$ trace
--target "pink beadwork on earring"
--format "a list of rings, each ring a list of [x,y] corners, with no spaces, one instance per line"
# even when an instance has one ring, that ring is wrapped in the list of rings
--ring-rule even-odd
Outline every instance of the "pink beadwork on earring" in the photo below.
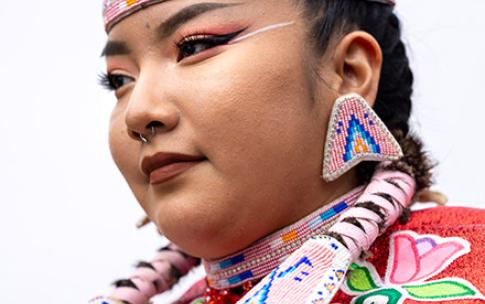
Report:
[[[332,112],[328,128],[324,154],[323,169],[322,175],[324,180],[329,181],[333,181],[362,161],[391,161],[399,159],[403,155],[401,147],[391,133],[363,97],[357,94],[351,94],[340,97],[336,100]]]

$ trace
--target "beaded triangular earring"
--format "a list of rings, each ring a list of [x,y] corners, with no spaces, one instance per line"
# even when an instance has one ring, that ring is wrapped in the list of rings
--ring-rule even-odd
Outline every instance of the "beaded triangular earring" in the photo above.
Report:
[[[362,96],[355,94],[350,94],[341,97],[336,100],[332,112],[328,128],[324,154],[323,169],[322,176],[325,181],[333,181],[362,161],[390,161],[399,159],[403,155],[401,147],[388,129]]]

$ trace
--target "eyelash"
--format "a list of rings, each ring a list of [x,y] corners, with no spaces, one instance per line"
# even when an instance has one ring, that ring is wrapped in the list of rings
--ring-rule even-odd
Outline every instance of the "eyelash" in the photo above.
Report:
[[[193,46],[204,44],[209,47],[198,52],[200,52],[210,48],[228,43],[230,40],[240,34],[244,30],[240,30],[235,32],[224,35],[208,35],[204,34],[188,36],[178,43],[176,45],[179,51],[179,55],[178,56],[177,61],[181,61],[185,58],[195,55],[196,54],[190,55],[184,54],[184,52],[197,51],[197,49]]]
[[[110,91],[115,91],[125,85],[127,83],[121,83],[118,81],[126,81],[126,79],[133,80],[132,77],[120,74],[101,73],[98,77],[98,81],[101,86],[106,89]]]
[[[177,62],[179,62],[185,58],[192,56],[194,56],[200,52],[204,51],[213,47],[225,44],[245,30],[242,30],[224,35],[213,35],[201,34],[189,36],[185,38],[180,42],[176,44],[178,51]],[[99,84],[106,89],[110,91],[115,91],[125,85],[127,83],[120,83],[120,81],[126,81],[126,79],[134,80],[133,78],[125,75],[118,74],[103,73],[99,75]],[[209,47],[200,50],[196,50],[198,49],[193,47],[199,44],[204,44]],[[186,54],[191,51],[196,52],[195,54]]]

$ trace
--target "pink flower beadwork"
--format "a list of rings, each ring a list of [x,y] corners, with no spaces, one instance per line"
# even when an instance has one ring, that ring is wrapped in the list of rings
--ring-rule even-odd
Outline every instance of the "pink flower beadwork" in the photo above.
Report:
[[[391,245],[393,249],[393,253],[389,260],[390,266],[388,281],[393,284],[403,284],[425,280],[437,274],[447,267],[450,263],[460,256],[469,252],[469,244],[456,239],[448,239],[438,244],[435,237],[426,237],[414,238],[410,233],[398,233],[392,238]]]
[[[461,278],[445,278],[429,281],[428,280],[440,273],[460,257],[470,252],[470,245],[468,241],[458,237],[443,238],[436,235],[420,235],[412,231],[399,231],[390,236],[390,252],[385,276],[383,282],[372,264],[365,261],[358,261],[353,264],[343,287],[344,292],[354,297],[351,303],[357,304],[376,303],[403,304],[407,298],[416,301],[437,301],[441,303],[445,301],[467,299],[485,299],[481,293],[469,282]]]

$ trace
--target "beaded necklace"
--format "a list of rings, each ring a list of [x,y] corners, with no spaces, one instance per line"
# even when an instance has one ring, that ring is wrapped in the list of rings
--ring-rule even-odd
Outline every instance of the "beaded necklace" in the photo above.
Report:
[[[337,219],[339,215],[353,205],[365,188],[361,186],[334,200],[295,223],[280,230],[256,242],[244,250],[225,258],[214,260],[203,260],[203,264],[207,274],[207,282],[209,287],[206,292],[205,298],[193,303],[222,304],[234,303],[241,297],[260,279],[268,274],[306,241],[313,236],[320,235],[326,231]]]

